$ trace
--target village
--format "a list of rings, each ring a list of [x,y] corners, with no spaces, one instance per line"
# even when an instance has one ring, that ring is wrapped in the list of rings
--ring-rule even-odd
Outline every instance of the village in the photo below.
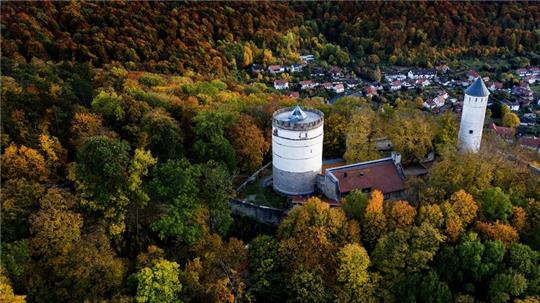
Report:
[[[433,68],[420,68],[406,69],[388,68],[382,71],[381,81],[373,81],[359,75],[346,67],[331,66],[323,67],[312,54],[300,56],[302,64],[264,66],[259,64],[252,64],[251,71],[254,75],[263,74],[268,75],[273,88],[292,98],[323,98],[326,103],[333,104],[342,97],[365,97],[375,102],[406,97],[419,100],[423,109],[437,115],[450,111],[461,114],[463,104],[462,100],[463,92],[480,75],[476,70],[454,71],[446,64],[439,65]],[[491,79],[487,76],[481,77],[492,95],[488,104],[488,110],[500,112],[503,106],[519,116],[519,127],[505,127],[496,119],[489,125],[490,129],[510,143],[517,141],[523,147],[540,152],[540,127],[538,109],[540,109],[540,67],[529,67],[512,70],[514,81],[503,81],[499,79]]]

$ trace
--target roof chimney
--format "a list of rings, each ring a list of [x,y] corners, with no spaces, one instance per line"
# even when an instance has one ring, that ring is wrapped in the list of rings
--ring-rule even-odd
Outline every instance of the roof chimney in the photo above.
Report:
[[[393,160],[396,165],[399,165],[401,161],[401,157],[400,153],[394,152],[392,152],[391,155],[392,160]]]

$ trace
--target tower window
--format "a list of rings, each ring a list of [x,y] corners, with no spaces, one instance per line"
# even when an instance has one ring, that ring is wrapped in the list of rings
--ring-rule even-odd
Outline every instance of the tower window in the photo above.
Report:
[[[469,130],[469,134],[473,134],[473,130]]]

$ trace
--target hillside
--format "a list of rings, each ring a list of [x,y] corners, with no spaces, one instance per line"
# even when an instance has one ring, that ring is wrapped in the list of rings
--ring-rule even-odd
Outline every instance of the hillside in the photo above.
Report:
[[[520,84],[538,69],[540,46],[540,6],[533,3],[395,2],[252,2],[2,2],[1,119],[1,175],[0,302],[109,302],[113,303],[194,302],[215,303],[292,302],[309,303],[404,302],[540,302],[540,177],[527,163],[539,163],[540,153],[520,147],[516,130],[525,114],[529,117],[528,138],[538,134],[538,107],[531,92],[528,106],[515,111],[506,105],[515,87],[528,93]],[[268,183],[272,167],[273,112],[292,105],[315,109],[324,124],[322,149],[327,168],[385,158],[395,168],[394,155],[419,174],[394,173],[402,186],[393,198],[367,183],[346,193],[331,208],[325,195],[294,197],[279,195]],[[472,71],[501,86],[488,97],[494,106],[478,113],[487,118],[479,152],[458,152],[459,113],[463,108],[463,92]],[[230,200],[259,209],[271,206],[280,225],[272,227],[231,212]],[[306,53],[315,55],[302,72],[271,74],[266,67],[274,63],[290,66]],[[433,84],[425,85],[406,76],[408,72],[430,72]],[[393,88],[395,80],[382,77],[381,68],[387,76],[402,77],[417,86]],[[487,123],[502,123],[501,129],[516,136],[510,144]],[[427,109],[425,105],[441,97],[441,109]],[[271,85],[277,80],[292,87],[281,91]],[[450,71],[414,67],[440,66],[448,63]],[[265,67],[261,73],[250,72],[254,63]],[[453,70],[456,62],[474,64],[477,72],[465,64]],[[259,177],[248,178],[266,164]],[[243,181],[252,179],[243,190],[237,188]],[[293,197],[304,204],[292,208]],[[355,178],[363,180],[365,171],[358,171]],[[522,67],[523,76],[513,69]]]
[[[247,6],[237,2],[205,2],[193,3],[171,2],[50,2],[20,5],[14,2],[4,4],[2,10],[3,56],[19,60],[35,58],[57,61],[65,60],[91,63],[96,66],[117,61],[134,68],[156,71],[182,73],[188,69],[211,75],[233,75],[251,63],[296,62],[302,52],[314,53],[331,64],[361,64],[361,59],[374,54],[386,62],[405,65],[430,66],[440,62],[462,57],[505,55],[509,56],[524,55],[540,51],[540,33],[537,25],[540,21],[540,8],[533,3],[520,2],[511,4],[493,3],[387,3],[367,2],[338,4],[330,2],[297,3],[259,2]]]

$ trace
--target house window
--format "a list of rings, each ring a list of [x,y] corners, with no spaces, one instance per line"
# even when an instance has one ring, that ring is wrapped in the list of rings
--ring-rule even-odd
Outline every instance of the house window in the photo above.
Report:
[[[469,134],[473,134],[473,130],[469,130]]]
[[[370,193],[371,191],[371,187],[366,187],[368,188],[363,188],[361,191],[364,193]]]

